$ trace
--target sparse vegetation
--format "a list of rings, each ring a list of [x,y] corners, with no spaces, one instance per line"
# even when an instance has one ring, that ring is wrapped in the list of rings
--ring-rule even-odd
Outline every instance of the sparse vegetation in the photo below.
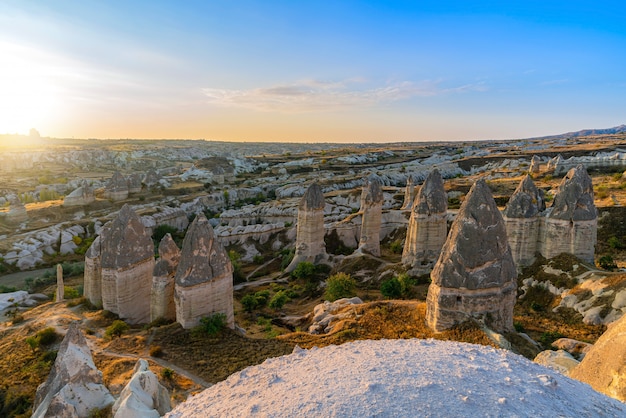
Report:
[[[128,324],[121,320],[114,320],[112,324],[108,327],[107,327],[105,331],[105,335],[110,338],[120,337],[122,335],[130,328]]]
[[[328,278],[326,284],[326,290],[324,294],[325,299],[331,302],[341,298],[347,298],[356,296],[356,281],[348,274],[341,272],[333,275]]]
[[[212,336],[216,335],[226,327],[226,321],[227,319],[225,313],[218,312],[206,317],[200,318],[200,324],[198,327],[201,331],[208,335]]]

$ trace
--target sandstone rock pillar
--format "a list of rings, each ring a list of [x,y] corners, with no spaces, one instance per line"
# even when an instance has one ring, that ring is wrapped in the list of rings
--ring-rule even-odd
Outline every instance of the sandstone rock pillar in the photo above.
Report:
[[[180,261],[176,271],[175,293],[176,319],[185,329],[191,328],[199,324],[201,318],[217,313],[223,313],[226,317],[227,327],[234,328],[233,295],[233,269],[232,264],[225,249],[215,236],[213,229],[203,213],[199,213],[190,226],[183,242]]]
[[[440,256],[431,274],[432,281],[428,291],[426,318],[428,326],[438,332],[447,329],[470,318],[482,320],[489,327],[500,332],[513,329],[513,309],[516,298],[516,271],[507,240],[504,222],[488,187],[483,179],[479,179],[472,187],[465,199],[453,224]]]
[[[152,275],[154,268],[154,245],[148,231],[142,223],[140,218],[128,205],[124,205],[116,218],[112,221],[101,242],[102,292],[103,308],[117,314],[130,323],[147,323],[150,319],[150,296],[152,284]]]
[[[551,207],[546,211],[547,215],[540,236],[540,251],[544,257],[551,258],[563,252],[571,254],[586,262],[593,263],[594,259],[595,245],[597,237],[597,210],[594,203],[593,184],[584,166],[580,165],[569,170],[561,182]]]
[[[102,277],[101,254],[101,237],[105,232],[104,228],[100,236],[96,237],[89,249],[85,254],[84,283],[84,295],[95,307],[102,307]]]
[[[180,251],[169,233],[164,236],[159,245],[159,260],[156,264],[154,269],[151,293],[150,315],[151,321],[161,318],[169,320],[176,320],[176,313],[174,299],[175,276],[177,267],[180,259]]]
[[[415,198],[415,191],[416,189],[411,175],[407,176],[407,181],[405,190],[404,201],[401,209],[405,210],[409,210],[412,208]]]
[[[361,205],[362,221],[360,238],[358,250],[376,256],[380,256],[380,233],[382,214],[383,195],[381,182],[377,175],[372,174],[366,180],[363,186],[361,197]]]
[[[324,239],[325,232],[323,214],[325,203],[321,187],[316,183],[312,183],[303,196],[300,202],[298,209],[297,232],[294,258],[286,269],[287,273],[293,271],[300,262],[310,262],[316,264],[327,258]]]
[[[407,229],[407,233],[402,256],[402,263],[418,274],[423,270],[428,270],[432,268],[437,260],[447,235],[447,198],[442,177],[438,170],[434,169],[427,177],[424,183],[418,192],[412,207],[411,215]]]
[[[536,252],[540,250],[538,246],[540,226],[542,219],[540,215],[545,209],[545,204],[543,192],[536,187],[528,174],[521,181],[509,200],[503,212],[503,216],[506,226],[508,241],[511,248],[513,259],[517,267],[528,266],[534,262]]]
[[[63,269],[61,264],[57,264],[56,269],[57,279],[56,300],[58,302],[60,302],[64,300],[64,290],[63,273]]]
[[[78,322],[72,322],[59,348],[55,362],[46,381],[37,388],[33,408],[33,417],[37,418],[52,417],[87,417],[93,409],[102,409],[114,403],[114,399],[103,383],[102,373],[95,366],[90,350],[84,337],[78,327]]]

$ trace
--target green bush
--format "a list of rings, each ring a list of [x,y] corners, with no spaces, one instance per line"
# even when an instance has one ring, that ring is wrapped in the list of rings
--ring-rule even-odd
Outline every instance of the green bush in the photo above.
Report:
[[[293,249],[284,249],[279,253],[281,258],[281,270],[283,270],[288,267],[292,260],[293,260],[295,253],[295,249],[291,248]]]
[[[245,295],[241,298],[241,303],[246,312],[251,312],[258,307],[258,301],[255,295],[250,293]]]
[[[64,286],[64,298],[69,299],[73,299],[81,297],[79,290],[73,287],[69,286]]]
[[[402,295],[402,285],[396,276],[390,279],[383,281],[381,284],[380,290],[383,296],[389,299],[399,299]]]
[[[162,379],[163,378],[169,380],[173,379],[174,375],[174,371],[172,369],[168,368],[163,368],[161,372]]]
[[[390,249],[393,253],[397,254],[402,253],[403,249],[403,242],[399,240],[395,240],[397,241],[393,241],[390,245]]]
[[[350,275],[342,272],[336,274],[331,276],[327,279],[326,288],[324,295],[325,299],[332,302],[338,299],[356,296],[356,282]]]
[[[600,257],[598,261],[598,265],[602,268],[606,270],[611,271],[618,267],[611,255],[604,255]]]
[[[106,336],[111,338],[115,337],[119,337],[123,334],[129,329],[129,325],[124,322],[125,321],[119,320],[115,320],[110,326],[106,328],[105,333]]]
[[[269,302],[268,306],[272,309],[277,310],[281,309],[289,300],[289,298],[286,293],[285,291],[281,290],[275,294]]]
[[[607,241],[608,244],[611,248],[616,249],[620,249],[622,248],[622,244],[619,238],[615,237],[616,236],[611,236]]]
[[[58,336],[54,327],[49,327],[40,331],[36,334],[36,338],[39,340],[39,344],[42,345],[49,345],[55,342]]]
[[[311,277],[315,274],[316,270],[315,265],[309,262],[300,262],[296,267],[291,273],[291,276],[296,279],[307,279]]]
[[[215,335],[217,334],[226,327],[226,321],[227,319],[225,313],[218,312],[206,317],[201,318],[199,327],[208,335]]]

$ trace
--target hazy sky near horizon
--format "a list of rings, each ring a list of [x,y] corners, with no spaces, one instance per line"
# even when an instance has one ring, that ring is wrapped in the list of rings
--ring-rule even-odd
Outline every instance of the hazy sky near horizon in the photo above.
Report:
[[[525,138],[590,128],[604,128],[626,123],[626,3],[615,1],[419,1],[138,1],[2,0],[0,10],[0,133],[26,133],[34,127],[44,136],[87,138],[195,138],[244,141],[368,142]]]

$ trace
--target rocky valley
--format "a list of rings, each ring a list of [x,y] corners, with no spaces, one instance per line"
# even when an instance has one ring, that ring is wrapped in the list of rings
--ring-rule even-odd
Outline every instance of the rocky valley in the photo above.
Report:
[[[1,324],[0,335],[0,416],[164,416],[185,416],[185,399],[210,387],[247,379],[244,369],[285,354],[311,368],[303,350],[361,340],[418,339],[426,341],[401,350],[427,350],[433,339],[478,344],[512,352],[543,365],[546,374],[559,374],[538,385],[570,385],[568,375],[621,402],[626,401],[626,379],[624,339],[626,304],[626,133],[591,133],[506,141],[348,145],[337,144],[237,143],[203,141],[78,140],[0,136],[0,291]],[[625,414],[622,403],[585,394],[590,397],[587,413]],[[258,367],[285,369],[282,358]],[[519,366],[537,375],[536,366],[520,359]],[[490,363],[488,351],[476,351],[480,361]],[[378,352],[383,349],[359,346],[363,352]],[[441,350],[455,352],[457,346],[446,344]],[[327,353],[339,365],[334,347]],[[356,361],[365,361],[346,348]]]

